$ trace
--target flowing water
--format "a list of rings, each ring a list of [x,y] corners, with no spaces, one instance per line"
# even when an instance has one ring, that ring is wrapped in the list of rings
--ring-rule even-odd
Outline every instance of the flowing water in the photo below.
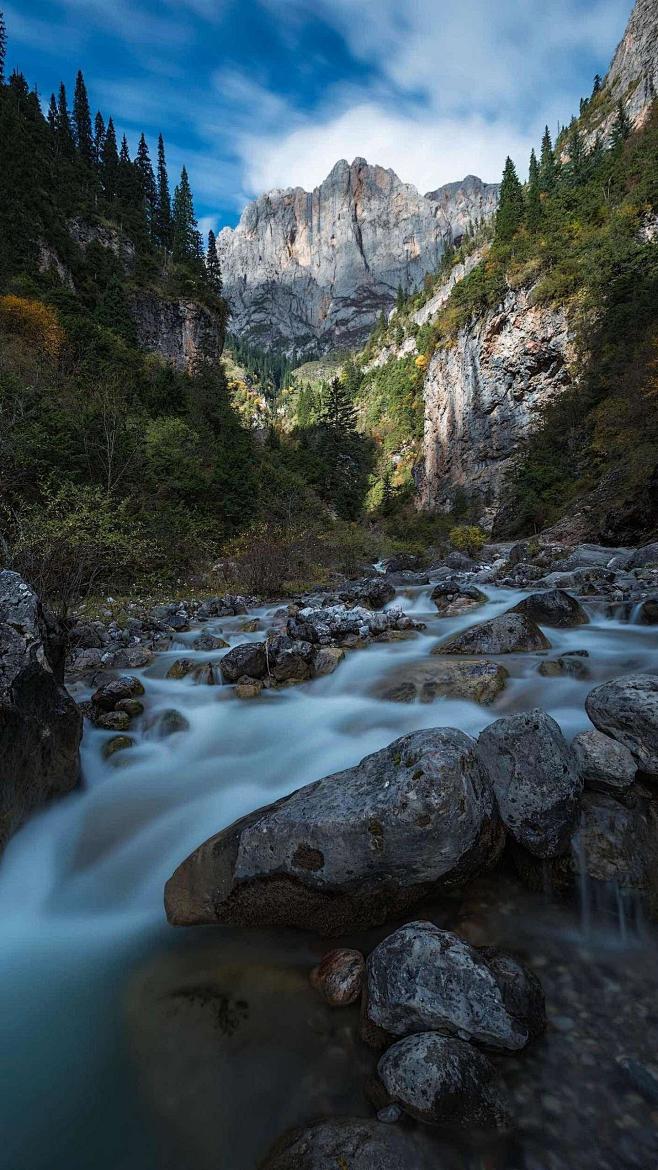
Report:
[[[428,625],[415,638],[351,652],[333,675],[297,687],[266,692],[256,701],[237,701],[230,688],[167,680],[166,669],[179,656],[218,661],[223,654],[192,651],[194,632],[185,634],[144,673],[146,716],[135,725],[136,746],[105,761],[101,752],[109,734],[88,728],[82,744],[84,787],[31,819],[9,844],[0,869],[3,1118],[0,1164],[8,1170],[211,1170],[251,1170],[280,1130],[323,1113],[369,1113],[360,1088],[372,1062],[357,1042],[354,1014],[329,1013],[307,989],[306,972],[324,945],[314,938],[283,932],[271,935],[223,930],[172,931],[164,920],[161,890],[172,870],[202,840],[243,814],[323,775],[347,767],[406,732],[429,726],[452,725],[474,735],[501,714],[542,706],[557,719],[568,738],[588,725],[583,699],[594,684],[632,670],[657,667],[658,630],[592,615],[588,627],[548,631],[555,653],[587,649],[588,680],[538,675],[536,654],[504,657],[511,678],[493,707],[442,698],[429,704],[387,702],[376,696],[383,680],[426,658],[439,639],[506,610],[524,594],[484,586],[490,600],[474,616],[439,620],[425,588],[400,589],[396,603]],[[539,964],[550,963],[535,940],[542,935],[561,957],[567,944],[576,970],[583,941],[575,927],[566,945],[566,914],[543,896],[521,895],[514,884],[502,901],[483,888],[473,913],[483,941],[511,935]],[[619,930],[633,952],[633,972],[655,971],[652,934],[640,945],[634,923],[620,905]],[[234,644],[264,636],[241,633],[239,617],[204,624]],[[158,716],[172,708],[183,714],[190,727],[164,738]],[[586,928],[597,907],[585,889]],[[267,608],[252,615],[268,625]],[[550,1066],[554,1049],[547,1049],[543,1068]]]

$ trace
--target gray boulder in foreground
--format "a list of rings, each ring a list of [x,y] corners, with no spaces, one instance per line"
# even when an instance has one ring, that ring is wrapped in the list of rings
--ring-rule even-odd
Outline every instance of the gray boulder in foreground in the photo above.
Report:
[[[497,1081],[495,1068],[489,1059],[471,1045],[460,1040],[429,1032],[401,1039],[385,1052],[378,1063],[378,1074],[390,1098],[416,1120],[452,1129],[487,1128],[506,1124],[507,1113]]]
[[[495,618],[471,627],[440,645],[436,652],[442,654],[477,655],[497,655],[513,653],[542,651],[551,647],[551,643],[534,621],[524,615],[510,611]]]
[[[35,592],[15,572],[0,570],[0,850],[29,813],[52,797],[69,792],[78,784],[80,772],[79,745],[82,733],[82,715],[63,685],[63,644],[57,624],[44,610]]]
[[[574,755],[566,742],[556,721],[538,708],[531,711],[502,718],[485,728],[478,740],[478,754],[492,781],[502,821],[515,841],[537,857],[550,858],[565,852],[569,845],[584,785]]]
[[[629,749],[603,733],[595,729],[578,733],[571,744],[586,788],[612,794],[627,791],[634,782],[637,766]]]
[[[440,1144],[432,1133],[419,1129],[400,1128],[374,1120],[359,1118],[339,1118],[320,1122],[302,1130],[294,1130],[280,1138],[262,1165],[261,1170],[377,1170],[445,1170],[454,1165],[452,1159],[444,1161]]]
[[[652,777],[658,777],[658,673],[630,675],[608,682],[590,691],[585,704],[588,716],[597,728],[628,748],[636,760],[641,771]]]
[[[328,934],[381,923],[390,915],[403,913],[422,897],[461,885],[496,859],[504,839],[489,778],[476,752],[475,742],[460,730],[439,728],[405,735],[352,768],[327,777],[245,817],[200,845],[178,868],[165,886],[165,905],[169,921],[177,925],[212,923],[259,926],[292,926]]]
[[[521,613],[540,625],[547,625],[553,627],[570,627],[587,624],[589,620],[585,611],[578,601],[563,589],[557,588],[531,594],[512,608],[511,612]]]
[[[480,952],[456,935],[424,920],[405,925],[386,938],[372,951],[367,961],[365,1015],[368,1022],[394,1036],[433,1031],[480,1043],[492,1048],[513,1051],[522,1049],[544,1026],[543,994],[537,978],[513,958],[493,950]]]

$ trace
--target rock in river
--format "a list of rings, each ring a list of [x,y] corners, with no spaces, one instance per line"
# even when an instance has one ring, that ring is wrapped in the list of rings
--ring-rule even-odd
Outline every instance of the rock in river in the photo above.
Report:
[[[492,703],[505,686],[509,674],[501,664],[481,659],[474,660],[412,663],[399,669],[393,676],[377,686],[376,693],[387,701],[406,702],[431,702],[438,698],[461,698],[485,705]],[[439,645],[433,653],[441,653],[443,648]]]
[[[598,730],[583,731],[575,737],[571,744],[586,788],[614,794],[628,790],[634,781],[637,767],[631,752],[624,746]]]
[[[364,1013],[367,1022],[393,1036],[434,1031],[481,1043],[492,1048],[513,1051],[523,1048],[531,1038],[544,1029],[543,993],[536,977],[513,958],[494,951],[480,952],[453,933],[440,929],[431,922],[418,921],[407,924],[383,940],[370,955],[367,962],[367,990]]]
[[[267,673],[267,661],[265,643],[259,642],[248,642],[235,647],[226,654],[220,661],[220,667],[223,678],[227,683],[235,683],[243,676],[258,679],[264,678]]]
[[[510,612],[522,613],[538,624],[554,627],[570,627],[587,624],[589,620],[585,611],[578,601],[563,589],[557,588],[531,594],[518,603]]]
[[[437,648],[437,653],[463,655],[498,655],[512,653],[540,651],[550,648],[551,644],[535,622],[524,615],[510,611],[493,619],[477,624],[458,634]]]
[[[393,914],[403,913],[420,898],[463,883],[497,858],[503,839],[490,781],[470,737],[455,729],[439,728],[406,735],[348,770],[329,776],[245,817],[204,843],[178,867],[166,886],[165,901],[168,919],[179,926],[213,922],[260,926],[294,926],[324,933],[339,933],[349,928],[380,923]]]
[[[400,1040],[389,1048],[379,1061],[378,1074],[389,1096],[411,1116],[420,1121],[453,1129],[485,1128],[504,1125],[507,1119],[507,1112],[497,1081],[495,1068],[489,1059],[471,1045],[454,1038],[427,1032]]]
[[[638,762],[640,770],[652,777],[658,777],[658,673],[652,674],[631,675],[607,682],[591,691],[586,700],[587,713],[596,727],[627,747]]]
[[[485,728],[478,739],[478,752],[483,766],[491,777],[502,820],[514,839],[536,856],[543,858],[553,857],[567,850],[573,828],[583,787],[583,782],[573,753],[567,744],[557,723],[543,711],[536,709],[532,711],[502,718]]]
[[[13,571],[0,571],[0,850],[29,813],[52,797],[71,791],[79,781],[79,747],[82,731],[82,715],[63,686],[63,639],[58,624],[43,608],[35,592]]]
[[[310,976],[311,985],[318,991],[330,1006],[346,1006],[355,1002],[361,995],[365,970],[365,962],[363,954],[356,949],[338,948],[325,954],[318,966],[313,969]]]
[[[279,1140],[262,1166],[262,1170],[445,1170],[454,1165],[452,1159],[444,1161],[441,1148],[433,1134],[420,1130],[396,1128],[378,1121],[359,1118],[341,1118],[322,1122],[303,1130],[293,1130]]]

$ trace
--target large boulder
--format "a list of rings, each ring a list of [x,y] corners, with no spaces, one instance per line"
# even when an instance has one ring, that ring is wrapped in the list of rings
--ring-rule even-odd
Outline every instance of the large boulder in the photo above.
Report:
[[[225,682],[234,683],[244,676],[260,680],[266,676],[268,667],[265,643],[259,642],[248,642],[235,647],[226,654],[220,661],[220,669]]]
[[[31,811],[53,797],[71,791],[80,782],[79,747],[82,731],[82,715],[62,684],[64,664],[64,639],[57,623],[43,608],[36,594],[15,572],[0,571],[0,849]]]
[[[491,778],[502,820],[514,840],[536,856],[546,858],[557,856],[568,848],[583,788],[583,782],[573,753],[565,740],[557,723],[542,710],[535,710],[502,718],[485,728],[478,740],[477,750],[483,766]]]
[[[359,1118],[342,1118],[320,1122],[304,1130],[293,1130],[280,1139],[262,1165],[261,1170],[446,1170],[453,1165],[452,1158],[443,1160],[441,1147],[432,1133],[418,1129],[398,1128],[374,1120]]]
[[[558,588],[535,593],[529,595],[512,608],[511,612],[524,614],[537,624],[555,627],[570,627],[586,624],[589,620],[584,610],[577,600],[565,591]]]
[[[390,1098],[415,1120],[452,1129],[473,1129],[504,1125],[507,1120],[507,1111],[497,1080],[496,1070],[490,1060],[471,1045],[458,1039],[427,1032],[400,1040],[385,1052],[378,1064],[378,1074]]]
[[[482,605],[487,601],[486,595],[474,585],[468,585],[449,578],[435,586],[431,595],[431,600],[435,603],[439,616],[446,617],[458,616]]]
[[[384,577],[380,575],[370,578],[356,586],[344,595],[349,600],[353,600],[359,604],[371,609],[381,609],[395,597],[395,587]]]
[[[628,748],[636,760],[641,771],[652,777],[658,777],[658,673],[631,675],[607,682],[591,691],[586,700],[586,709],[590,719],[596,727]]]
[[[310,678],[312,669],[314,652],[314,646],[308,641],[293,639],[286,634],[277,634],[269,638],[266,647],[267,659],[271,676],[278,682],[300,682]]]
[[[513,958],[495,952],[480,952],[456,935],[429,922],[420,921],[407,924],[383,940],[367,959],[367,991],[364,1010],[366,1022],[393,1036],[402,1036],[420,1032],[435,1031],[484,1044],[491,1048],[513,1051],[523,1048],[531,1038],[543,1029],[544,1019],[543,995],[537,979]]]
[[[260,809],[209,839],[178,867],[165,888],[165,903],[169,921],[180,926],[211,922],[259,926],[293,926],[330,934],[383,922],[390,915],[403,913],[421,897],[459,886],[497,858],[503,839],[490,782],[471,738],[456,729],[440,728],[407,735],[353,767],[304,787],[272,805]]]
[[[534,621],[524,615],[510,611],[495,618],[470,627],[442,644],[435,652],[443,654],[472,655],[498,655],[523,652],[536,652],[551,648],[551,643]]]
[[[586,788],[614,795],[627,791],[634,782],[637,766],[631,752],[622,744],[617,742],[602,732],[593,729],[579,733],[572,742],[572,748]]]
[[[492,703],[505,687],[509,672],[501,665],[481,658],[470,661],[450,661],[413,663],[401,668],[391,677],[378,684],[375,692],[386,701],[407,702],[431,702],[438,698],[461,698],[485,705]],[[436,653],[443,648],[437,646]]]
[[[640,568],[649,565],[658,565],[658,542],[654,542],[641,547],[631,554],[624,567],[630,569]]]

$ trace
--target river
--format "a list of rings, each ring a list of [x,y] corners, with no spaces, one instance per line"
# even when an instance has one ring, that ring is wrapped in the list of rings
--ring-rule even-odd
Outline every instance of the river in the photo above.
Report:
[[[490,708],[445,698],[426,705],[386,702],[376,696],[383,679],[408,664],[424,660],[438,639],[509,609],[523,594],[485,586],[489,601],[474,616],[438,619],[424,587],[400,590],[396,601],[428,627],[412,639],[350,652],[333,675],[246,701],[235,699],[230,688],[167,680],[166,669],[182,653],[203,662],[223,656],[190,649],[196,631],[184,634],[142,674],[147,715],[135,726],[136,746],[107,760],[101,754],[109,734],[87,727],[82,746],[84,786],[31,819],[9,844],[0,869],[3,1118],[0,1166],[16,1170],[249,1170],[281,1129],[324,1112],[370,1114],[360,1084],[371,1063],[356,1041],[354,1014],[329,1013],[306,988],[306,969],[324,949],[320,940],[285,932],[247,935],[218,929],[175,931],[164,922],[162,887],[175,867],[199,842],[238,817],[318,777],[349,766],[403,734],[426,726],[451,725],[474,735],[500,714],[543,706],[570,737],[589,724],[582,704],[592,685],[632,670],[657,667],[658,630],[604,618],[592,610],[589,626],[547,631],[555,652],[587,649],[590,679],[542,677],[534,654],[505,657],[509,685]],[[616,936],[614,923],[593,941],[579,936],[578,918],[546,897],[525,895],[509,878],[505,901],[480,884],[474,910],[462,910],[489,939],[487,923],[508,915],[501,935],[513,937],[548,970],[553,951],[566,955],[574,981],[632,957],[633,978],[655,988],[654,938],[650,926]],[[205,623],[232,645],[264,635],[240,633],[241,617]],[[190,729],[162,737],[157,716],[172,707],[184,715]],[[628,1104],[631,1131],[642,1125],[642,1099]],[[542,1077],[560,1055],[558,1039],[545,1056]],[[217,1027],[210,1040],[206,1024],[209,1001]],[[253,612],[267,627],[269,609]]]

